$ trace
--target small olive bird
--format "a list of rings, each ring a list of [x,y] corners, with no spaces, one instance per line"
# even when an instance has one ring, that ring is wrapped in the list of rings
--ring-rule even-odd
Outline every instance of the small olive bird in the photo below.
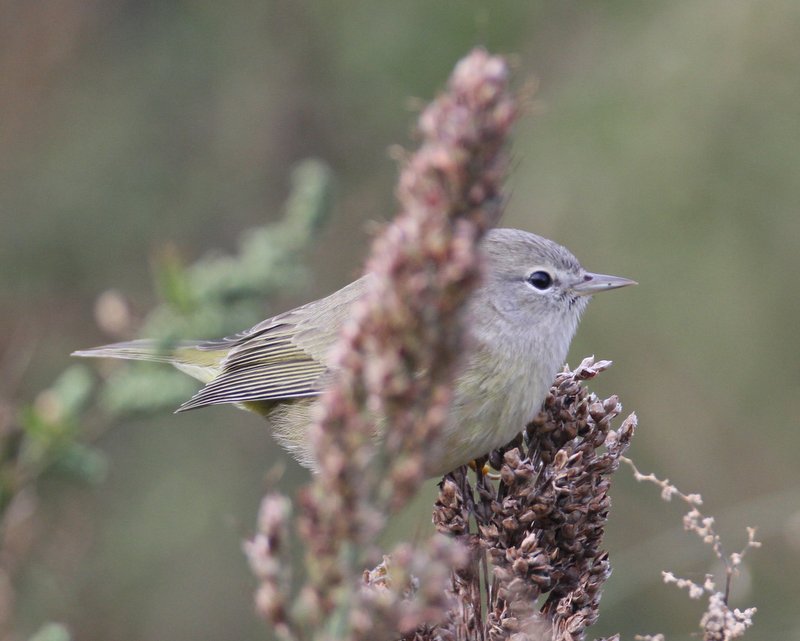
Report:
[[[537,414],[559,368],[563,365],[578,322],[592,294],[637,283],[625,278],[587,272],[567,249],[549,240],[519,229],[492,229],[480,244],[485,260],[484,280],[469,299],[464,319],[466,345],[454,385],[454,396],[448,420],[434,449],[440,453],[427,471],[431,476],[443,474],[510,441]],[[349,313],[350,305],[365,291],[369,273],[331,295],[265,320],[247,331],[219,340],[182,342],[166,351],[157,341],[138,340],[73,352],[77,356],[144,360],[169,363],[206,385],[176,411],[183,411],[212,405],[232,403],[267,417],[276,439],[303,465],[314,468],[314,459],[308,431],[314,405],[330,376],[329,353]]]

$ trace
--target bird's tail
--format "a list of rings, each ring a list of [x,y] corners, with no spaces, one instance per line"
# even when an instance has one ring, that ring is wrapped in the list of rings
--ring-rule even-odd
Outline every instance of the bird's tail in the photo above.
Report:
[[[107,345],[73,352],[72,356],[99,358],[110,358],[168,363],[202,382],[207,383],[215,377],[219,372],[221,362],[228,349],[215,349],[201,348],[202,343],[198,341],[186,341],[170,344],[165,344],[161,341],[143,339]]]

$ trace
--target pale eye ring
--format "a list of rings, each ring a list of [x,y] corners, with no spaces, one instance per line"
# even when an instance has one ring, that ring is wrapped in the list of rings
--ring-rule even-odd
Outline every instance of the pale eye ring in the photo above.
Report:
[[[537,270],[528,275],[527,282],[537,290],[544,291],[553,286],[553,279],[551,274],[543,270]]]

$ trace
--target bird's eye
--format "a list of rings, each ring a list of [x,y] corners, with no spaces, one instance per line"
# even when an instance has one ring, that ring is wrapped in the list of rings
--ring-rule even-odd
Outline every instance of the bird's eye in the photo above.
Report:
[[[537,270],[530,274],[531,275],[527,278],[527,282],[537,289],[543,291],[549,289],[553,283],[553,278],[547,271]]]

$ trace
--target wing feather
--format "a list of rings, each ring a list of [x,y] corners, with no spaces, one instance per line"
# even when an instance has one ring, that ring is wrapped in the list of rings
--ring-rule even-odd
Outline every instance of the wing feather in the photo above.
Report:
[[[196,346],[201,351],[227,350],[227,354],[220,364],[220,373],[188,401],[179,408],[179,412],[215,404],[236,403],[310,397],[320,394],[330,375],[328,354],[349,314],[352,304],[364,291],[369,277],[363,277],[331,296],[308,304],[267,320],[240,334],[217,341],[210,341]]]

